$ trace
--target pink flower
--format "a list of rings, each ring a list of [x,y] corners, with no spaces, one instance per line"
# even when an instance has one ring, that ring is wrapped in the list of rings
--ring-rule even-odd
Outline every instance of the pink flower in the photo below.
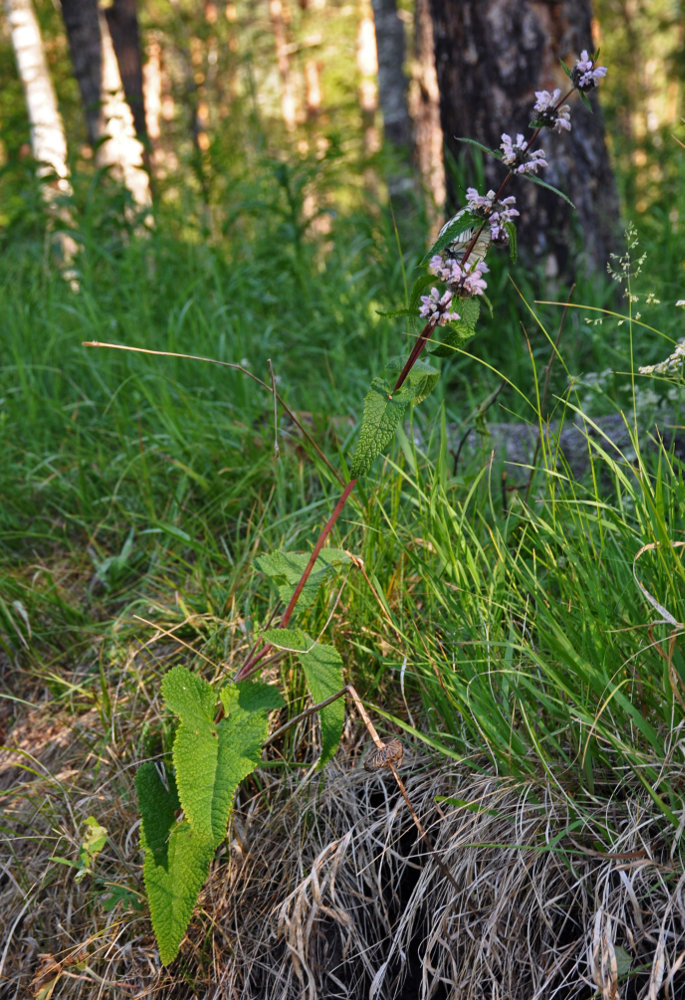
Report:
[[[570,114],[570,106],[566,104],[560,105],[561,92],[558,88],[551,92],[545,90],[536,92],[536,102],[533,109],[534,117],[530,124],[533,128],[549,127],[558,132],[571,131]]]
[[[549,166],[544,151],[540,149],[531,151],[527,148],[529,144],[520,132],[513,141],[508,134],[503,133],[501,137],[502,141],[500,145],[503,155],[503,161],[510,169],[514,173],[522,174],[527,173],[537,173],[537,169]]]
[[[451,291],[447,290],[441,296],[440,292],[437,288],[433,287],[428,296],[422,296],[421,299],[422,304],[419,310],[419,315],[427,320],[435,323],[435,325],[443,326],[450,322],[459,320],[460,316],[457,312],[450,309],[453,299],[453,295]]]
[[[594,57],[590,56],[587,50],[583,50],[579,59],[574,66],[571,72],[571,79],[575,87],[582,92],[588,91],[597,86],[601,78],[605,76],[607,72],[607,68],[603,66],[595,66]]]

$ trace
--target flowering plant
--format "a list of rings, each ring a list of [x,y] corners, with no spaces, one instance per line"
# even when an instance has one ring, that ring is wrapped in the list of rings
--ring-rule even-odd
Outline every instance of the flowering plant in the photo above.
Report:
[[[492,246],[509,246],[512,256],[516,253],[515,197],[504,193],[513,177],[526,176],[535,182],[537,172],[547,167],[547,153],[533,147],[543,127],[559,132],[570,129],[569,106],[564,102],[575,89],[583,98],[607,71],[585,52],[568,74],[572,84],[568,94],[537,92],[530,139],[503,133],[499,151],[490,151],[508,170],[498,190],[483,194],[469,187],[466,206],[444,225],[426,258],[431,275],[418,280],[411,307],[426,322],[407,360],[390,360],[384,377],[374,379],[365,399],[361,428],[347,483],[339,476],[343,490],[311,553],[276,552],[260,558],[259,567],[272,578],[286,580],[278,589],[286,607],[277,626],[265,629],[231,683],[218,690],[185,667],[176,666],[164,676],[161,690],[167,706],[180,720],[173,742],[174,771],[159,773],[152,761],[143,762],[135,779],[141,810],[145,885],[163,963],[174,960],[216,849],[225,837],[236,788],[258,766],[268,731],[269,713],[283,706],[283,698],[276,686],[262,681],[239,685],[284,650],[298,659],[312,700],[321,720],[321,765],[333,756],[343,731],[344,705],[339,696],[349,692],[378,747],[367,761],[367,769],[390,767],[424,841],[435,856],[430,839],[416,815],[395,768],[402,758],[402,747],[396,739],[384,747],[368,720],[354,689],[344,684],[343,661],[335,647],[290,624],[292,616],[313,601],[316,587],[330,570],[351,560],[347,551],[323,547],[357,481],[390,443],[408,405],[419,403],[433,390],[440,372],[419,358],[437,326],[448,328],[443,343],[434,345],[433,355],[447,352],[474,335],[489,270],[484,259]],[[436,858],[443,873],[458,888],[449,870]],[[424,295],[420,295],[435,278],[438,282]]]
[[[444,294],[434,287],[422,298],[418,314],[427,321],[402,374],[406,377],[436,326],[444,326],[462,318],[456,300],[471,296],[482,296],[487,286],[483,276],[488,269],[483,260],[490,244],[502,246],[511,245],[513,255],[516,247],[514,219],[519,215],[514,196],[503,197],[506,188],[515,176],[527,175],[533,181],[537,172],[549,166],[546,151],[534,146],[544,128],[560,133],[571,129],[570,107],[566,102],[575,90],[587,104],[586,94],[605,76],[607,68],[596,64],[599,52],[591,56],[585,49],[571,70],[562,63],[572,85],[562,97],[561,89],[537,91],[530,122],[533,133],[527,140],[520,132],[514,138],[506,132],[502,134],[498,152],[476,144],[509,168],[497,192],[490,190],[483,196],[474,188],[467,188],[467,205],[442,228],[430,257],[429,269],[446,287]],[[463,328],[446,343],[452,349],[465,339]],[[458,260],[459,277],[455,279],[454,264]],[[392,391],[396,391],[404,384],[401,377]],[[476,228],[468,228],[472,220],[480,222]],[[443,239],[446,233],[451,237],[448,243]],[[469,335],[475,334],[475,324]],[[433,354],[446,352],[434,350]]]
[[[306,564],[283,613],[279,628],[287,629],[297,603],[320,556],[325,543],[359,477],[369,471],[374,461],[392,441],[408,405],[420,403],[433,390],[440,373],[434,365],[421,360],[420,355],[438,326],[448,328],[441,342],[433,345],[432,357],[447,354],[473,336],[480,312],[480,300],[484,296],[488,269],[484,259],[491,245],[509,247],[513,257],[516,252],[516,233],[514,219],[519,215],[513,195],[504,194],[513,177],[525,176],[536,182],[536,172],[548,165],[547,153],[533,148],[544,128],[559,132],[571,129],[568,99],[575,90],[587,102],[586,94],[597,85],[607,69],[596,65],[598,51],[591,56],[584,49],[577,63],[570,69],[564,66],[572,86],[566,93],[538,91],[532,114],[532,134],[527,141],[520,135],[503,134],[499,151],[485,149],[508,168],[497,192],[490,190],[483,196],[474,188],[467,188],[467,204],[443,226],[424,260],[428,263],[430,275],[419,278],[411,298],[411,304],[425,324],[405,362],[395,357],[387,363],[385,377],[374,378],[365,398],[362,422],[348,481]],[[236,681],[252,675],[273,648],[273,642],[267,642],[245,662],[236,675]],[[435,285],[422,295],[434,276],[443,287]]]

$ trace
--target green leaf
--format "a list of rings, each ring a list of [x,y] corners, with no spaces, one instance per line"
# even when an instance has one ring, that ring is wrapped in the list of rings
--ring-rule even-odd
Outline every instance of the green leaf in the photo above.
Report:
[[[264,638],[272,645],[295,653],[304,671],[308,689],[314,703],[318,703],[339,692],[344,687],[342,659],[334,646],[314,641],[307,633],[300,629],[265,629]],[[339,744],[344,723],[345,707],[343,697],[320,709],[322,751],[318,766],[321,767],[332,758]]]
[[[268,734],[268,716],[271,711],[283,707],[284,701],[280,692],[272,685],[257,681],[248,680],[235,684],[229,684],[219,693],[227,716],[218,724],[219,740],[217,766],[217,777],[212,805],[212,825],[220,839],[224,837],[235,794],[241,781],[255,770],[261,761],[262,748]]]
[[[183,666],[176,666],[167,672],[163,678],[161,687],[163,696],[169,708],[188,722],[195,722],[199,724],[208,719],[212,718],[217,697],[214,691],[206,681]]]
[[[439,253],[453,242],[461,233],[482,225],[484,220],[463,208],[443,226],[437,239],[422,258],[423,265],[433,256]]]
[[[510,259],[515,262],[517,258],[517,233],[515,225],[512,221],[507,221],[503,224],[508,237],[510,252]]]
[[[263,630],[262,637],[271,645],[279,649],[296,653],[306,652],[317,642],[309,636],[305,631],[299,628],[271,628]]]
[[[411,394],[411,401],[414,405],[418,405],[428,396],[435,386],[439,377],[439,370],[427,361],[417,359],[408,375],[404,386]],[[389,383],[395,384],[406,362],[406,357],[399,356],[388,360],[385,367],[386,379]]]
[[[390,379],[394,385],[404,365],[404,359],[397,359],[389,362],[386,368],[390,375],[389,379],[374,378],[365,398],[362,422],[349,476],[355,479],[368,472],[377,456],[381,454],[392,440],[409,403],[419,403],[433,390],[439,376],[439,371],[427,362],[417,360],[400,389],[393,393],[390,388]]]
[[[214,850],[214,843],[192,830],[188,821],[176,822],[175,815],[179,803],[173,780],[167,790],[153,763],[146,762],[137,770],[136,785],[142,819],[141,828],[141,845],[144,852],[143,874],[152,922],[162,962],[168,965],[176,956],[192,913],[198,893],[207,877]]]
[[[480,313],[480,300],[476,296],[457,300],[455,307],[460,315],[460,319],[440,329],[440,341],[434,343],[431,347],[431,356],[448,356],[474,336],[477,323]]]
[[[185,820],[173,827],[169,835],[166,856],[166,864],[157,864],[141,832],[141,844],[145,853],[143,869],[145,887],[150,909],[150,913],[162,963],[168,965],[176,956],[190,920],[198,894],[207,878],[215,847],[213,841],[192,828],[189,822]]]
[[[168,833],[175,822],[175,816],[180,804],[173,775],[167,772],[168,788],[164,784],[152,761],[141,764],[136,774],[136,788],[141,816],[142,838],[158,864],[166,863]]]
[[[419,312],[421,296],[437,282],[436,276],[430,273],[423,273],[415,282],[410,295],[408,313],[416,318]]]
[[[308,689],[315,703],[321,702],[342,689],[344,685],[341,656],[333,646],[317,642],[312,648],[298,656],[305,673]],[[341,697],[320,710],[322,749],[319,768],[334,756],[342,735],[345,713],[345,699]]]
[[[218,844],[225,835],[234,794],[239,783],[259,764],[262,744],[268,732],[268,711],[283,704],[280,693],[273,687],[257,682],[248,681],[224,688],[220,695],[227,716],[218,723],[214,722],[216,697],[209,684],[183,667],[176,666],[166,674],[162,683],[162,691],[167,703],[181,718],[174,742],[173,754],[179,798],[185,814],[194,830]]]
[[[397,393],[392,395],[389,387],[385,380],[377,377],[373,380],[365,398],[362,423],[350,471],[350,478],[356,479],[368,472],[376,458],[381,454],[392,440],[412,397],[403,391],[404,387]]]
[[[164,676],[162,683],[162,692],[168,706],[179,715],[181,720],[174,739],[173,756],[179,797],[185,814],[194,830],[213,842],[218,842],[223,834],[215,824],[213,807],[219,752],[218,726],[214,723],[217,696],[209,684],[183,667],[177,665]]]
[[[216,695],[209,684],[179,665],[169,671],[162,680],[162,691],[167,704],[181,719],[174,741],[173,758],[176,770],[176,784],[171,779],[167,790],[153,764],[143,764],[137,773],[136,782],[142,818],[141,841],[145,853],[144,876],[152,920],[163,963],[169,963],[177,953],[200,889],[207,876],[215,848],[225,835],[236,789],[241,781],[259,765],[264,740],[268,732],[268,712],[283,705],[281,693],[271,685],[250,681],[226,686],[219,694],[225,713],[220,722],[215,722]],[[186,816],[180,823],[175,819],[180,801]]]
[[[492,156],[496,159],[500,160],[502,159],[502,155],[501,151],[494,150],[471,138],[465,137],[457,137],[457,141],[470,145],[471,145]]]
[[[89,816],[85,821],[86,831],[79,849],[79,858],[78,865],[79,871],[76,876],[76,881],[80,881],[93,870],[98,856],[106,844],[108,833],[107,829],[101,826],[93,816]]]
[[[533,174],[528,173],[521,176],[533,183],[545,188],[561,198],[572,208],[575,210],[575,205],[567,195],[559,189],[538,177]]]
[[[266,575],[275,580],[284,579],[284,583],[278,583],[279,598],[287,605],[295,587],[298,583],[310,558],[310,552],[303,553],[275,551],[258,557],[256,561],[259,567]],[[296,608],[300,613],[310,607],[315,599],[318,588],[337,565],[349,562],[350,556],[343,550],[335,548],[327,548],[322,550],[306,583],[297,601]]]

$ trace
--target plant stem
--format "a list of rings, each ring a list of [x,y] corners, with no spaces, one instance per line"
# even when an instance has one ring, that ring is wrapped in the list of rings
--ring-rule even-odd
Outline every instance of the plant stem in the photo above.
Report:
[[[288,604],[279,625],[280,628],[285,628],[288,624],[298,599],[309,577],[320,552],[329,534],[341,513],[349,496],[356,484],[357,480],[352,478],[346,485],[329,519],[321,532],[307,564]],[[266,644],[261,650],[244,663],[235,677],[235,682],[243,680],[254,672],[260,662],[272,648],[272,644]]]
[[[435,328],[436,322],[431,320],[424,328],[418,338],[402,370],[392,391],[393,393],[399,390],[403,384],[412,367],[430,338]]]

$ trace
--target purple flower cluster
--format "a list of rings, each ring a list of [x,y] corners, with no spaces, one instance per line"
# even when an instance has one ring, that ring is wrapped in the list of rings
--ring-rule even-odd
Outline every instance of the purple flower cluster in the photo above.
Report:
[[[506,223],[511,221],[521,213],[514,207],[516,199],[512,195],[497,201],[494,190],[489,190],[486,195],[480,195],[475,188],[467,188],[467,208],[474,214],[487,219],[491,234],[492,240],[500,245],[504,245],[508,240],[508,235],[505,227]]]
[[[466,229],[430,261],[430,269],[447,287],[443,294],[436,288],[431,289],[430,294],[421,298],[420,315],[436,326],[460,319],[458,313],[451,308],[454,298],[484,294],[486,283],[483,276],[488,270],[483,260],[491,241],[504,246],[509,240],[508,228],[518,214],[513,196],[500,197],[512,174],[534,174],[549,165],[543,149],[531,149],[540,129],[549,127],[558,133],[571,130],[570,105],[562,103],[571,91],[562,97],[561,90],[557,89],[536,91],[531,127],[537,130],[528,141],[520,132],[514,139],[507,133],[501,134],[502,161],[510,169],[497,194],[491,189],[483,196],[474,188],[467,188],[467,205],[443,227],[439,235],[466,211],[484,221],[480,226]],[[606,67],[594,65],[598,52],[591,56],[583,49],[579,60],[568,73],[574,88],[582,93],[593,89],[606,74]],[[469,246],[469,260],[464,264],[463,259]]]
[[[453,299],[453,293],[447,289],[441,296],[438,289],[433,287],[428,296],[422,296],[421,299],[422,304],[419,310],[419,315],[435,325],[443,326],[450,322],[459,320],[460,316],[457,312],[450,309]]]
[[[544,151],[540,149],[536,150],[529,150],[529,141],[519,132],[514,140],[506,133],[502,133],[500,148],[503,154],[503,161],[509,168],[512,173],[522,174],[529,173],[537,173],[537,170],[548,166]]]
[[[590,56],[587,50],[583,50],[579,59],[576,63],[571,72],[571,79],[574,85],[579,91],[584,92],[588,91],[597,86],[599,82],[607,73],[607,68],[603,66],[595,66],[594,58]]]
[[[474,265],[469,261],[465,265],[453,258],[444,258],[440,253],[432,257],[429,266],[430,270],[442,281],[446,283],[448,290],[461,297],[465,296],[482,295],[487,286],[483,276],[489,269],[483,261],[479,261]]]
[[[557,88],[552,92],[544,90],[536,92],[536,102],[533,109],[534,115],[530,125],[535,128],[541,128],[545,127],[552,128],[558,133],[571,130],[570,115],[570,106],[566,104],[560,105],[561,90]]]
[[[454,299],[483,294],[487,286],[483,276],[489,270],[483,260],[474,265],[463,265],[451,256],[446,258],[441,254],[435,254],[430,262],[430,270],[448,287],[443,294],[434,286],[428,296],[421,296],[420,316],[428,321],[440,326],[460,319],[460,314],[451,308]]]

